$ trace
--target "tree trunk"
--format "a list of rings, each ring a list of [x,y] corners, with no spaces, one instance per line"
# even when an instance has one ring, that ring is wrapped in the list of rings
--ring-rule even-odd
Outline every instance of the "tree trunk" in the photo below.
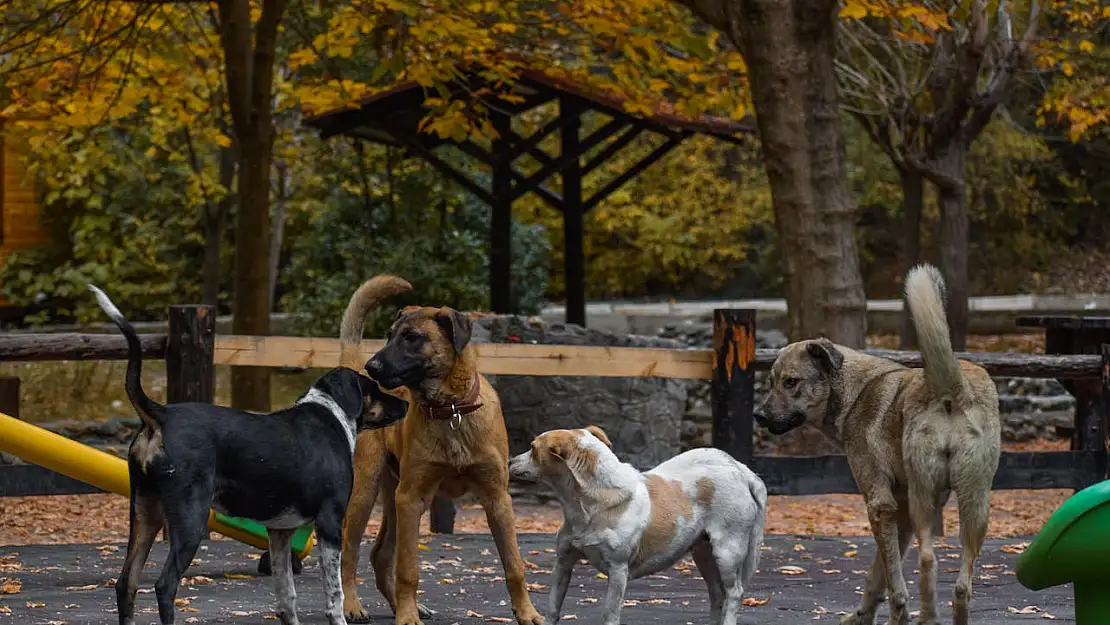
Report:
[[[269,310],[273,312],[278,278],[278,271],[283,241],[284,222],[288,195],[288,168],[284,165],[278,165],[276,169],[277,183],[277,194],[273,219],[273,231],[269,255]]]
[[[937,186],[941,217],[940,246],[941,250],[940,269],[945,279],[947,295],[946,310],[954,351],[965,351],[969,316],[968,311],[968,294],[969,220],[965,181],[967,146],[955,140],[946,151],[938,156],[934,163],[935,167],[948,182]]]
[[[771,189],[779,244],[783,254],[790,338],[796,340],[825,336],[849,347],[863,347],[866,333],[866,308],[855,236],[856,210],[847,185],[845,144],[843,140],[834,67],[838,3],[834,0],[680,0],[712,25],[727,34],[744,55]]]
[[[235,272],[233,310],[233,332],[238,335],[267,335],[269,331],[269,272],[270,222],[269,201],[274,132],[271,107],[277,34],[286,0],[263,0],[257,24],[252,28],[250,0],[218,0],[221,43],[224,51],[228,99],[239,158],[238,212],[236,222]],[[268,411],[270,404],[271,371],[264,367],[232,367],[232,406],[245,410]]]
[[[224,219],[228,214],[234,198],[232,193],[235,171],[235,153],[231,147],[220,149],[219,172],[219,183],[227,191],[224,197],[214,206],[214,210],[208,209],[205,216],[205,250],[203,270],[203,288],[202,303],[218,307],[221,276],[221,253]]]
[[[924,195],[924,178],[919,172],[906,168],[901,168],[900,172],[903,195],[903,279],[920,260],[920,240]],[[900,348],[904,350],[917,349],[917,336],[908,305],[904,300],[900,341]]]

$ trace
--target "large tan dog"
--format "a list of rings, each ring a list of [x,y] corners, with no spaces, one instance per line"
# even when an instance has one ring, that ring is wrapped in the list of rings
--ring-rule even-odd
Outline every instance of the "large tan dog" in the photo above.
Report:
[[[855,480],[866,501],[871,528],[877,544],[877,554],[868,574],[866,588],[857,610],[841,619],[843,624],[870,625],[885,591],[889,591],[891,624],[909,623],[908,594],[901,563],[915,533],[920,545],[920,624],[936,625],[936,575],[931,526],[939,499],[948,488],[957,494],[963,556],[952,603],[956,625],[967,624],[972,572],[987,530],[990,490],[1000,454],[1000,424],[996,386],[983,368],[955,359],[943,307],[943,280],[936,268],[926,265],[913,268],[906,278],[906,294],[920,342],[924,369],[911,369],[888,360],[864,354],[822,339],[796,342],[783,349],[771,369],[771,389],[755,419],[778,435],[809,421],[843,444]]]
[[[342,363],[356,370],[364,369],[386,390],[395,391],[410,403],[405,425],[370,432],[358,438],[355,455],[355,481],[343,528],[342,571],[345,615],[352,623],[369,620],[359,601],[355,579],[360,543],[377,496],[382,494],[383,522],[370,553],[377,587],[394,612],[396,625],[418,625],[428,612],[416,602],[419,573],[418,543],[420,518],[436,494],[453,499],[472,492],[483,507],[501,559],[516,621],[522,625],[539,625],[545,621],[533,606],[525,582],[523,562],[518,549],[511,498],[508,493],[509,442],[497,393],[478,371],[476,350],[470,345],[471,324],[468,316],[448,308],[409,307],[402,310],[391,328],[385,347],[363,364],[359,348],[367,313],[383,298],[410,290],[410,284],[400,278],[381,274],[364,283],[353,295],[341,323]]]

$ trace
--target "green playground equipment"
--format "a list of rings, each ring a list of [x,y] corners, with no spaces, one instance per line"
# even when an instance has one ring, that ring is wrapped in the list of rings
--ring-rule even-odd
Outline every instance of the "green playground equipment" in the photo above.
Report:
[[[1105,480],[1076,493],[1061,505],[1045,524],[1026,550],[1018,557],[1016,571],[1017,580],[1029,590],[1039,590],[1072,582],[1075,602],[1076,621],[1078,625],[1110,625],[1110,513],[1110,480]]]

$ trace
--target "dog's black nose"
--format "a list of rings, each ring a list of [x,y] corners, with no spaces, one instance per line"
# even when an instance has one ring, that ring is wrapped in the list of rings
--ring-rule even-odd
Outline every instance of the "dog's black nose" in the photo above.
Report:
[[[755,411],[753,416],[756,422],[761,425],[765,424],[767,420],[767,415],[763,412],[759,410]]]
[[[377,378],[382,372],[383,367],[381,363],[373,359],[371,359],[365,363],[364,367],[368,375],[372,378]]]

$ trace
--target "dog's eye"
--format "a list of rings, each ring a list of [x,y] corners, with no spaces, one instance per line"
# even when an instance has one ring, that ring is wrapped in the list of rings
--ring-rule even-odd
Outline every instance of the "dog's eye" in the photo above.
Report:
[[[407,342],[412,343],[417,343],[423,339],[422,335],[415,332],[406,330],[401,337]]]
[[[797,385],[799,381],[798,378],[790,377],[786,377],[782,383],[784,388],[788,390],[793,390]]]

